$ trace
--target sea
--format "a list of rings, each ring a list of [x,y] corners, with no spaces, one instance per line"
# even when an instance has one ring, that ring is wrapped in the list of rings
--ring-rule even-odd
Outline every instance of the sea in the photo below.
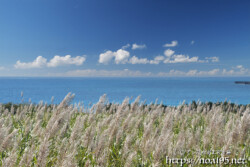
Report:
[[[37,104],[42,101],[49,104],[59,104],[69,92],[74,93],[75,97],[72,103],[81,103],[90,106],[98,101],[101,95],[106,94],[108,102],[121,103],[126,97],[130,97],[130,102],[134,101],[136,97],[140,96],[141,102],[144,102],[148,104],[152,102],[161,103],[165,105],[176,106],[183,103],[191,103],[192,101],[211,102],[222,102],[226,101],[237,104],[250,104],[250,85],[238,84],[233,83],[236,81],[250,81],[250,77],[243,77],[239,78],[233,77],[226,77],[192,78],[188,77],[184,78],[40,78],[18,77],[2,77],[0,80],[0,103],[32,103]]]

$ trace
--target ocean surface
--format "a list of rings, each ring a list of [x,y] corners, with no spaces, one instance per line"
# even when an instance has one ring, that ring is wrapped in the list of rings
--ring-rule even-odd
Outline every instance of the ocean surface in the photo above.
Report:
[[[52,95],[54,98],[54,103],[60,103],[68,92],[72,92],[76,95],[73,102],[82,102],[86,105],[91,105],[91,103],[96,103],[103,94],[107,94],[109,102],[121,103],[125,97],[131,97],[132,102],[137,96],[141,95],[141,101],[146,100],[146,103],[154,102],[158,98],[158,103],[162,103],[166,105],[177,105],[181,103],[185,100],[186,103],[199,100],[199,101],[206,102],[210,101],[213,102],[224,101],[226,100],[238,104],[250,104],[250,85],[240,85],[234,83],[234,81],[250,81],[250,78],[0,78],[0,103],[8,103],[6,102],[18,103],[22,103],[21,92],[23,92],[23,101],[28,103],[30,99],[32,103],[39,103],[41,100],[47,103],[51,103]]]

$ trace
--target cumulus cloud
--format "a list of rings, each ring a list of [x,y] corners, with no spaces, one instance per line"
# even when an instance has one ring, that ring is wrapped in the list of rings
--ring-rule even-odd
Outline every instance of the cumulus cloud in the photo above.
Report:
[[[74,65],[79,66],[83,64],[85,62],[86,58],[82,56],[71,57],[71,55],[61,56],[55,55],[57,56],[53,56],[55,57],[51,59],[47,64],[48,67],[54,67],[66,65]]]
[[[153,59],[156,61],[162,61],[166,58],[163,56],[157,56]]]
[[[176,41],[172,41],[171,43],[164,44],[163,47],[174,47],[178,45],[178,41],[174,40]]]
[[[149,60],[149,64],[156,64],[156,65],[163,61],[165,58],[164,56],[156,56],[153,60]]]
[[[149,63],[149,60],[146,58],[139,58],[135,56],[133,56],[130,60],[129,62],[132,64],[145,64]]]
[[[118,49],[120,50],[116,50],[118,51],[114,53],[115,59],[115,63],[118,64],[125,64],[128,60],[129,56],[130,58],[130,53],[127,51],[122,49]]]
[[[99,63],[106,64],[113,60],[115,64],[124,64],[128,63],[133,64],[158,64],[162,62],[166,64],[169,63],[201,63],[218,62],[220,58],[216,57],[207,57],[203,60],[200,60],[198,56],[192,57],[187,56],[189,55],[179,54],[175,54],[175,51],[171,49],[166,49],[164,52],[164,56],[157,56],[152,59],[144,58],[140,58],[134,55],[131,59],[130,56],[130,52],[124,49],[127,46],[123,46],[122,48],[114,52],[109,50],[99,55]],[[172,41],[172,44],[176,45],[178,41]],[[134,45],[138,46],[139,45],[133,44],[132,48],[136,48],[135,47]]]
[[[72,57],[69,55],[65,55],[67,56],[55,56],[48,62],[47,63],[47,59],[41,56],[39,56],[32,62],[21,62],[19,59],[14,66],[15,68],[20,69],[25,69],[38,68],[47,67],[55,67],[65,65],[77,65],[77,66],[81,65],[85,62],[86,58],[83,56]]]
[[[193,40],[189,43],[192,45],[196,42]]]
[[[132,49],[134,50],[138,49],[142,49],[146,48],[146,45],[145,44],[139,45],[135,43],[132,45]]]
[[[14,66],[15,68],[20,69],[25,69],[36,68],[40,68],[46,65],[47,63],[47,59],[41,56],[39,56],[32,62],[27,62],[29,63],[21,62],[19,59]]]
[[[128,58],[130,57],[130,53],[127,51],[123,49],[120,49],[115,52],[109,51],[104,52],[106,53],[101,53],[99,56],[99,63],[106,64],[107,64],[114,58],[116,64],[124,64],[128,62]]]
[[[174,55],[171,57],[164,60],[164,63],[188,63],[195,62],[199,62],[199,58],[197,57],[190,57],[185,55],[181,55],[181,54],[179,55]]]
[[[173,54],[176,52],[170,49],[168,49],[164,51],[164,55],[167,57],[163,62],[167,64],[168,63],[195,63],[193,62],[199,63],[210,62],[210,61],[214,62],[218,62],[219,60],[219,58],[217,57],[206,57],[205,60],[200,60],[199,57],[195,56],[197,57],[189,57],[188,55],[178,54]]]
[[[114,58],[112,57],[116,57],[115,56],[114,52],[113,52],[109,50],[109,51],[104,52],[106,53],[101,53],[99,56],[99,63],[107,64]]]
[[[166,58],[163,56],[156,56],[154,59],[150,60],[146,59],[148,58],[139,58],[135,56],[134,55],[131,59],[130,57],[129,63],[134,64],[158,64]]]
[[[168,57],[172,56],[172,55],[176,52],[170,49],[168,49],[164,51],[164,55]]]
[[[209,62],[210,59],[212,61],[214,61],[214,58],[209,58],[209,60],[204,61],[206,60],[200,60],[199,57],[190,57],[187,55],[183,55],[181,54],[175,55],[173,50],[169,49],[168,49],[164,51],[164,55],[166,56],[156,56],[154,59],[150,60],[146,59],[148,58],[139,58],[135,56],[134,56],[130,59],[130,63],[133,64],[158,64],[162,62],[166,64],[171,63],[200,63]]]

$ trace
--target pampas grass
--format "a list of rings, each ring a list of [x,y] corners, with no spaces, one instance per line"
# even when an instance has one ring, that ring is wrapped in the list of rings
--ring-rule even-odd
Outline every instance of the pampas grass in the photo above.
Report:
[[[213,150],[220,150],[218,157],[226,156],[232,158],[248,158],[250,155],[250,105],[238,105],[227,103],[200,103],[183,104],[176,107],[166,106],[159,104],[149,104],[141,103],[139,97],[133,102],[129,104],[129,98],[125,99],[122,104],[107,103],[106,95],[101,97],[98,103],[94,104],[91,108],[87,108],[81,105],[74,105],[70,104],[75,95],[69,93],[62,102],[58,105],[53,104],[49,105],[41,103],[37,105],[30,104],[10,105],[12,106],[0,105],[0,166],[39,166],[43,167],[48,166],[137,166],[172,166],[166,163],[166,156],[174,158],[214,158],[215,154],[203,154]]]

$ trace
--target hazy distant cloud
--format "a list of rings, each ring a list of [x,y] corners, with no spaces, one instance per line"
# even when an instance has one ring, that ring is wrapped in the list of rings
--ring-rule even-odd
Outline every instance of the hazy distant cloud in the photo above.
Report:
[[[178,41],[174,40],[176,41],[172,41],[169,45],[169,43],[163,45],[163,47],[174,47],[178,45]]]
[[[181,71],[172,69],[168,72],[160,72],[159,71],[158,76],[164,77],[179,76],[191,77],[192,76],[215,76],[219,74],[220,70],[218,69],[214,69],[207,71],[200,71],[195,69],[187,71]]]
[[[250,76],[250,69],[245,68],[243,65],[237,65],[236,67],[232,67],[232,69],[223,69],[222,74],[226,76]]]
[[[219,62],[219,57],[208,57],[204,58],[208,61],[211,60],[213,62]]]
[[[6,67],[0,66],[0,70],[4,70],[5,68]]]
[[[66,76],[81,77],[146,77],[153,76],[151,72],[150,72],[132,71],[127,69],[121,70],[102,70],[90,69],[87,69],[83,70],[78,70],[70,71],[65,74]]]
[[[139,70],[133,71],[128,69],[120,70],[101,70],[91,69],[79,70],[69,71],[65,73],[56,75],[56,76],[60,76],[79,77],[191,77],[195,76],[199,77],[214,76],[236,76],[243,75],[250,76],[250,74],[249,70],[244,72],[232,70],[228,70],[224,69],[223,70],[215,68],[216,69],[206,70],[201,70],[193,69],[185,71],[177,70],[173,69],[169,71],[165,72],[151,73],[153,72],[147,72],[137,71]]]
[[[223,69],[222,74],[225,76],[250,76],[250,70],[248,69],[247,69],[241,70],[243,69],[239,70],[232,69],[226,70],[228,69]]]
[[[220,76],[250,76],[250,69],[248,69],[241,65],[237,65],[239,66],[232,67],[229,69],[220,69],[216,68],[208,70],[189,69],[185,70],[172,69],[167,71],[153,72],[148,72],[136,70],[122,69],[124,70],[106,70],[88,69],[74,70],[66,72],[62,72],[39,74],[31,75],[34,76],[50,76],[56,77],[54,76],[61,77],[195,77]],[[139,64],[144,62],[141,59]],[[155,61],[158,59],[156,58],[153,60]],[[161,59],[160,57],[157,58]]]
[[[134,50],[138,49],[142,49],[146,48],[146,45],[145,44],[139,45],[135,43],[132,45],[132,49]]]
[[[14,66],[15,68],[19,69],[23,69],[36,68],[40,68],[44,66],[46,66],[47,62],[47,59],[41,56],[39,56],[32,62],[27,62],[29,63],[21,62],[19,59]]]
[[[83,56],[81,56],[71,57],[71,55],[61,56],[55,55],[57,56],[53,56],[55,57],[51,59],[47,64],[48,67],[54,67],[66,65],[74,65],[79,66],[83,64],[85,62],[86,58]]]
[[[236,68],[241,69],[245,68],[242,66],[244,65],[237,65]]]
[[[77,65],[77,66],[81,65],[85,62],[86,58],[83,56],[72,57],[69,55],[65,55],[67,56],[55,56],[48,62],[47,63],[47,59],[41,56],[39,56],[32,62],[21,62],[19,59],[14,66],[15,68],[20,69],[25,69],[38,68],[47,67],[55,67],[65,65]]]
[[[196,42],[193,40],[189,43],[192,45]]]
[[[122,49],[126,49],[130,47],[130,44],[129,44],[122,46]]]

